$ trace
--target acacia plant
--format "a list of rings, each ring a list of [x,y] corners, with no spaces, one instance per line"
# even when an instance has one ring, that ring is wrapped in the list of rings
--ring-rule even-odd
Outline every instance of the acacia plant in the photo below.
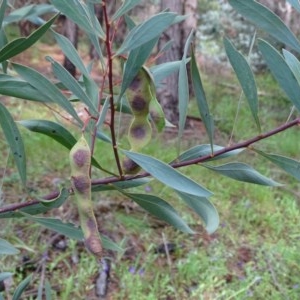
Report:
[[[192,230],[175,209],[165,200],[154,194],[131,192],[132,188],[142,186],[151,180],[157,180],[174,191],[201,218],[208,233],[216,231],[220,220],[217,211],[209,199],[212,194],[207,188],[182,173],[179,168],[196,165],[214,172],[242,182],[277,187],[277,182],[261,174],[249,165],[237,161],[236,155],[247,155],[251,150],[260,155],[263,161],[270,161],[300,181],[300,164],[297,160],[276,154],[265,153],[255,146],[257,142],[300,124],[300,118],[296,117],[269,132],[263,132],[258,115],[259,105],[256,83],[249,63],[228,38],[224,37],[224,45],[228,59],[237,77],[257,128],[252,138],[225,146],[214,144],[214,122],[205,93],[193,48],[193,32],[186,42],[184,54],[180,60],[157,65],[148,64],[150,56],[152,61],[158,39],[168,27],[187,18],[170,11],[163,11],[138,24],[126,14],[140,1],[124,0],[113,15],[107,15],[106,1],[50,0],[51,4],[31,5],[23,7],[17,11],[9,10],[7,0],[2,0],[0,10],[0,67],[0,123],[20,177],[20,182],[32,200],[2,205],[0,211],[3,225],[6,219],[25,218],[74,239],[85,241],[86,247],[100,262],[103,254],[102,247],[117,250],[118,246],[104,236],[100,236],[93,210],[92,193],[114,190],[135,202],[148,212],[186,233],[193,234]],[[300,63],[296,56],[300,51],[300,42],[284,23],[267,8],[252,0],[228,0],[233,7],[257,26],[288,47],[291,51],[284,49],[279,51],[263,39],[255,40],[271,72],[292,103],[296,110],[300,112]],[[64,159],[70,161],[70,185],[58,191],[51,191],[42,197],[34,197],[27,186],[26,155],[19,125],[35,133],[47,135],[50,142],[58,142],[66,148]],[[164,113],[156,97],[156,89],[166,77],[174,72],[178,72],[178,95],[179,118],[178,129],[177,155],[170,164],[161,157],[152,157],[143,153],[153,136],[163,131],[166,126],[173,126],[164,118]],[[46,57],[52,68],[54,80],[27,66],[13,62],[13,58],[35,44],[46,32],[51,33],[64,54],[76,67],[79,74],[78,79],[71,76],[65,68],[50,55]],[[70,41],[56,31],[55,23],[60,13],[77,24],[96,49],[100,62],[97,71],[101,77],[101,84],[97,84],[91,75],[92,63],[86,65]],[[207,132],[209,144],[196,145],[182,152],[180,142],[184,134],[189,100],[187,67],[189,63],[198,112]],[[32,101],[32,105],[37,102],[64,115],[68,122],[59,123],[44,119],[26,120],[15,120],[10,111],[9,100],[4,102],[1,95]],[[70,223],[65,223],[58,219],[36,216],[57,208],[73,198],[78,208],[81,226],[77,227]],[[23,19],[29,20],[39,26],[31,35],[8,41],[6,37],[6,25]],[[104,168],[100,156],[94,156],[96,147],[101,154],[101,145],[109,142],[114,165],[108,170]],[[116,115],[125,114],[132,118],[128,127],[128,146],[120,141],[117,131],[129,122],[120,125]],[[126,21],[128,32],[121,46],[115,49],[114,39],[121,17]],[[14,254],[17,250],[7,241],[0,238],[0,254]],[[94,12],[94,4],[102,5],[103,24],[99,23]],[[76,109],[79,104],[83,105],[87,116],[83,120]],[[18,291],[19,295],[29,282],[29,277],[21,283]],[[93,177],[93,168],[100,170],[102,176],[98,179]],[[299,2],[290,0],[294,8],[300,13]],[[102,125],[106,122],[110,123],[108,133]],[[217,163],[226,157],[232,162]],[[119,66],[120,74],[116,75],[115,67]],[[2,279],[12,274],[2,273]],[[43,19],[45,13],[50,17]]]

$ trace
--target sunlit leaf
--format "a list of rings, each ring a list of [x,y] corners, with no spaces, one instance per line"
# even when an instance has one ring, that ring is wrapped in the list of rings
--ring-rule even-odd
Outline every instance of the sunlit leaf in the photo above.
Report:
[[[266,153],[258,150],[254,149],[255,152],[266,158],[273,163],[294,177],[298,180],[300,180],[300,162],[297,160],[292,159],[284,156],[273,154]]]
[[[125,0],[122,5],[115,13],[112,18],[112,22],[113,21],[119,18],[125,14],[130,10],[136,6],[142,0]]]
[[[53,17],[47,22],[39,28],[36,30],[26,38],[19,38],[12,41],[5,45],[0,51],[0,62],[2,62],[20,53],[21,53],[30,47],[40,39],[47,31],[51,26],[56,19],[57,15]]]
[[[51,62],[53,72],[57,79],[59,79],[63,85],[73,93],[81,101],[90,109],[91,113],[95,114],[96,115],[98,114],[97,110],[92,101],[72,75],[59,63],[51,58],[51,57],[47,56],[46,59]]]
[[[204,197],[200,197],[185,193],[181,192],[177,192],[179,196],[183,199],[185,203],[199,215],[205,224],[205,228],[209,234],[213,233],[218,228],[219,224],[219,216],[217,211],[213,204],[206,198]]]
[[[260,122],[258,116],[258,100],[257,89],[255,79],[251,69],[246,59],[234,46],[228,38],[224,38],[224,44],[228,59],[238,79],[248,103],[253,117],[256,123],[258,129],[261,133],[261,129]]]
[[[152,195],[144,194],[131,193],[121,192],[130,198],[140,206],[151,214],[160,219],[168,223],[179,230],[186,233],[194,233],[192,229],[188,226],[173,207],[168,203],[164,200],[156,196]]]
[[[194,91],[196,99],[199,112],[202,120],[206,129],[211,145],[211,149],[213,150],[213,144],[214,124],[213,119],[210,113],[208,104],[206,98],[205,92],[202,83],[195,56],[193,51],[192,50],[191,65],[191,77]]]
[[[32,274],[31,274],[23,280],[16,288],[12,297],[12,300],[17,300],[21,299],[22,294],[28,286],[30,283],[32,279]]]
[[[19,253],[19,250],[17,249],[7,241],[1,238],[0,239],[0,255],[14,255]]]
[[[299,99],[300,91],[300,87],[292,71],[282,56],[275,48],[265,41],[259,39],[258,45],[259,49],[263,55],[264,58],[272,74],[278,82],[288,97],[297,109],[300,111],[300,97]]]
[[[152,176],[161,182],[177,191],[183,192],[197,196],[204,197],[208,197],[212,195],[212,193],[197,183],[165,163],[154,158],[146,155],[128,151],[123,151],[126,155]]]
[[[4,105],[0,101],[0,125],[2,128],[5,137],[10,148],[12,154],[20,176],[22,183],[25,187],[26,183],[26,158],[24,145],[23,140],[18,128],[9,112]]]
[[[235,162],[233,163],[228,163],[223,165],[217,166],[211,166],[206,164],[202,164],[203,166],[220,174],[229,177],[238,181],[268,186],[277,186],[282,185],[278,183],[269,178],[268,178],[261,174],[250,166],[244,163]]]
[[[251,0],[228,0],[229,3],[235,10],[253,23],[258,27],[265,31],[279,41],[285,44],[300,53],[300,44],[297,38],[283,22],[279,17],[266,7],[259,3],[255,1]]]
[[[63,223],[60,219],[54,218],[46,218],[36,217],[26,214],[23,213],[23,216],[32,221],[36,222],[49,229],[53,230],[70,238],[73,239],[81,241],[84,239],[82,230],[78,227],[75,227],[74,224],[70,223]],[[108,238],[106,237],[101,236],[101,239],[103,243],[103,247],[114,251],[119,251],[124,250],[121,248],[116,244]]]
[[[245,148],[236,149],[214,157],[214,155],[213,154],[214,153],[221,150],[225,149],[225,147],[214,145],[213,146],[213,153],[212,152],[211,145],[207,144],[202,144],[204,145],[197,145],[187,150],[180,155],[176,160],[176,161],[181,162],[190,160],[195,159],[206,156],[210,156],[211,157],[204,161],[211,161],[233,156],[238,154],[245,150]]]
[[[67,98],[63,95],[61,91],[48,79],[43,75],[33,69],[20,64],[13,63],[12,65],[17,73],[22,77],[30,84],[38,90],[41,94],[48,98],[51,98],[53,102],[58,104],[64,109],[75,119],[81,124],[83,124],[81,120],[78,116],[74,108]]]
[[[125,39],[123,43],[115,55],[119,55],[132,50],[139,47],[144,44],[157,37],[172,24],[176,16],[175,13],[168,12],[164,12],[156,15],[150,18],[139,25],[133,28],[129,33]]]

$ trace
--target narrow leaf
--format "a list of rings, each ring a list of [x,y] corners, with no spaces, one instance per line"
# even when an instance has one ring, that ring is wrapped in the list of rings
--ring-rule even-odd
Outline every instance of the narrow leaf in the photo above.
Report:
[[[89,77],[89,74],[85,66],[76,49],[69,39],[68,39],[64,36],[54,31],[51,32],[55,35],[54,36],[56,41],[63,52],[67,57],[80,71],[83,74],[87,77]]]
[[[125,0],[122,5],[115,13],[112,18],[112,22],[113,21],[119,18],[125,14],[130,10],[136,6],[142,0]]]
[[[120,190],[138,187],[146,184],[150,182],[152,180],[148,178],[141,178],[139,179],[135,179],[124,181],[115,182],[114,184],[104,184],[94,185],[92,180],[92,191],[95,192],[103,191],[108,190]]]
[[[286,62],[293,73],[298,82],[299,86],[300,84],[300,63],[296,56],[294,55],[290,52],[284,49],[283,50],[283,55],[285,59]]]
[[[145,21],[131,30],[125,39],[123,43],[115,55],[119,55],[132,50],[139,47],[144,44],[157,37],[172,24],[177,14],[168,12],[164,12],[156,15]]]
[[[71,103],[69,101],[55,85],[44,76],[38,72],[33,69],[20,64],[12,63],[13,66],[16,72],[35,88],[43,95],[48,98],[49,96],[53,102],[58,104],[64,109],[75,119],[82,125],[82,122]]]
[[[186,121],[187,113],[188,113],[189,93],[189,88],[187,70],[186,66],[187,60],[187,53],[190,46],[191,41],[193,37],[193,32],[192,30],[187,39],[184,47],[184,51],[183,55],[179,69],[178,80],[178,100],[179,120],[178,125],[179,129],[178,132],[178,136],[179,140],[180,140],[183,134],[184,129]]]
[[[3,24],[3,26],[7,26],[9,24],[13,23],[17,23],[23,20],[27,20],[34,24],[38,26],[42,25],[46,23],[47,22],[38,16],[40,16],[46,14],[53,14],[53,13],[57,14],[59,12],[52,6],[54,5],[47,4],[43,3],[45,4],[33,4],[21,7],[17,9],[14,9],[10,14],[5,17]]]
[[[5,16],[3,24],[4,25],[3,27],[11,23],[15,22],[19,22],[22,20],[26,19],[34,10],[34,5],[32,4],[30,5],[26,5],[22,7],[15,9],[6,16]]]
[[[183,199],[185,203],[199,215],[205,224],[205,228],[209,234],[213,233],[218,228],[219,224],[219,216],[217,211],[213,204],[206,198],[204,197],[200,197],[188,194],[181,192],[177,192],[179,196]]]
[[[251,0],[228,0],[229,4],[239,13],[258,27],[265,31],[279,41],[285,44],[300,53],[300,44],[298,40],[295,36],[279,17],[266,7],[259,3],[255,1]]]
[[[7,4],[7,0],[2,0],[0,4],[0,30],[2,27],[2,25],[5,14]]]
[[[211,150],[213,151],[213,142],[214,128],[214,124],[213,119],[210,113],[208,104],[206,98],[205,92],[202,83],[199,70],[198,69],[196,59],[193,51],[192,50],[191,65],[191,75],[193,87],[196,99],[199,112],[202,120],[206,129],[206,131],[208,135],[211,146]]]
[[[32,278],[32,274],[31,274],[23,280],[17,287],[15,290],[15,291],[12,297],[12,300],[17,300],[21,299],[22,294],[28,286],[30,283]]]
[[[45,200],[42,202],[26,206],[16,211],[11,211],[0,213],[0,218],[18,218],[23,217],[22,213],[25,213],[30,215],[34,215],[44,213],[55,208],[57,208],[61,206],[67,199],[69,195],[69,193],[67,189],[63,188],[60,193],[59,196],[53,201],[52,199],[48,204]]]
[[[122,97],[125,91],[133,80],[143,65],[149,57],[154,47],[158,40],[158,38],[154,38],[143,45],[131,51],[130,52],[125,64],[121,89],[119,96],[119,100]]]
[[[181,59],[180,61],[176,61],[168,62],[162,64],[156,65],[150,68],[150,70],[153,76],[155,84],[158,87],[162,80],[167,77],[171,75],[173,73],[179,71],[179,70],[181,63]]]
[[[229,177],[238,181],[268,186],[278,186],[282,185],[276,182],[271,179],[264,176],[250,166],[244,163],[239,163],[235,162],[233,163],[228,163],[223,165],[217,166],[212,166],[205,164],[203,164],[203,166],[220,174]]]
[[[183,192],[197,196],[204,197],[209,197],[212,193],[197,183],[165,163],[154,158],[146,155],[127,151],[123,151],[125,154],[147,172],[161,182],[177,191]]]
[[[254,149],[255,152],[266,158],[273,163],[288,173],[298,180],[300,180],[300,162],[296,160],[283,156],[274,154],[270,154]]]
[[[282,88],[288,97],[297,109],[300,112],[300,97],[299,99],[300,91],[300,87],[293,73],[284,59],[280,54],[275,48],[265,41],[259,40],[258,46],[271,72]]]
[[[105,38],[105,35],[99,24],[95,27],[94,25],[98,23],[95,20],[91,21],[97,17],[90,14],[87,5],[83,1],[77,0],[51,0],[51,3],[61,12],[75,23],[81,28],[88,33],[92,34],[96,33],[99,38]]]
[[[75,227],[74,224],[68,223],[63,223],[60,219],[52,218],[48,218],[34,217],[28,214],[23,214],[23,216],[32,221],[36,222],[49,229],[53,230],[70,238],[73,239],[81,241],[83,240],[83,235],[82,231],[79,227]],[[114,251],[118,251],[123,250],[123,249],[106,237],[101,237],[103,243],[103,247]]]
[[[17,249],[7,241],[1,238],[0,239],[0,255],[14,255],[19,253],[19,250]]]
[[[81,101],[90,109],[91,113],[95,114],[97,116],[98,112],[92,101],[72,75],[59,63],[52,59],[51,57],[47,56],[46,59],[51,62],[53,72],[57,79],[59,79],[63,85],[73,93]]]
[[[17,122],[29,130],[33,132],[35,132],[43,134],[51,138],[65,147],[70,150],[75,144],[77,141],[76,139],[66,128],[59,124],[52,121],[46,120],[24,120]],[[101,169],[100,165],[99,164],[95,159],[93,156],[92,161],[92,165],[100,169]]]
[[[286,0],[297,10],[300,14],[300,4],[299,0]]]
[[[24,120],[17,122],[29,130],[33,132],[36,132],[44,134],[50,137],[65,147],[69,149],[71,149],[74,145],[76,143],[76,139],[66,128],[59,124],[52,121],[44,120],[40,120],[36,119],[38,120]]]
[[[45,288],[44,286],[45,292],[45,294],[46,300],[51,300],[52,298],[52,289],[49,281],[47,279],[45,282]]]
[[[0,124],[2,128],[5,137],[12,153],[23,185],[26,186],[26,159],[25,150],[23,142],[22,137],[12,117],[9,112],[4,105],[0,101]]]
[[[168,203],[164,200],[158,197],[153,195],[143,194],[128,193],[122,192],[122,193],[130,198],[140,206],[151,214],[160,219],[168,223],[179,230],[186,233],[194,233],[192,229],[188,226],[173,207]]]
[[[2,280],[2,282],[7,279],[13,276],[13,273],[9,272],[1,272],[0,275],[0,283]],[[2,300],[2,299],[4,300],[4,298],[1,299],[1,293],[0,295],[0,300]]]
[[[57,15],[53,17],[47,22],[42,26],[36,30],[26,38],[21,38],[14,40],[11,42],[5,45],[0,51],[0,62],[2,62],[20,53],[21,53],[30,47],[40,39],[47,31],[51,26],[56,19]]]
[[[261,132],[261,128],[260,123],[258,116],[258,99],[256,83],[251,69],[246,59],[234,46],[228,38],[224,38],[224,44],[228,59],[238,79],[248,103],[253,117],[256,123],[259,132]]]
[[[22,80],[22,79],[5,74],[0,74],[0,94],[17,98],[35,101],[42,102],[52,102],[52,99],[48,98],[47,96],[41,95],[41,93],[35,88],[27,82]]]
[[[182,153],[176,160],[176,161],[180,162],[198,158],[210,155],[211,157],[204,161],[209,161],[216,160],[237,155],[242,152],[245,148],[238,149],[224,153],[224,154],[214,157],[214,153],[217,151],[220,151],[226,148],[218,145],[213,145],[213,151],[212,153],[211,145],[207,144],[202,144],[204,145],[198,145],[191,148]]]

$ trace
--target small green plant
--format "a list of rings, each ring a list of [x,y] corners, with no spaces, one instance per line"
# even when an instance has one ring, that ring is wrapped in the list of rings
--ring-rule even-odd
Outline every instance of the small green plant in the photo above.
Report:
[[[296,159],[263,152],[254,144],[300,124],[300,117],[295,117],[277,128],[262,132],[259,116],[259,104],[255,79],[247,59],[238,51],[229,39],[224,38],[224,45],[227,56],[240,84],[257,129],[249,139],[235,143],[230,139],[230,146],[214,145],[214,122],[202,83],[194,51],[188,58],[188,50],[192,43],[192,33],[188,39],[182,60],[148,68],[145,66],[160,36],[168,27],[185,19],[173,12],[164,11],[137,25],[126,15],[139,1],[125,0],[112,16],[108,14],[106,7],[107,1],[101,1],[104,23],[100,24],[95,15],[94,1],[82,1],[52,0],[51,5],[44,7],[37,5],[27,6],[7,14],[7,0],[2,0],[0,6],[0,61],[1,65],[0,82],[0,95],[42,103],[56,111],[67,120],[66,124],[43,119],[15,121],[6,102],[0,102],[0,124],[16,165],[23,188],[34,200],[0,207],[0,218],[24,218],[76,240],[84,240],[87,248],[101,261],[103,248],[117,250],[121,248],[104,236],[100,238],[91,200],[91,193],[112,190],[132,200],[147,211],[185,233],[195,233],[170,203],[155,194],[131,192],[131,188],[143,186],[153,178],[172,190],[203,220],[207,232],[212,233],[219,227],[219,214],[209,199],[212,192],[177,169],[194,165],[238,181],[266,186],[280,186],[277,182],[263,175],[248,164],[234,160],[237,155],[253,151],[300,181],[300,163]],[[18,127],[19,125],[39,134],[43,134],[67,148],[66,155],[60,160],[67,160],[69,151],[71,182],[68,186],[41,197],[32,194],[27,185],[27,162],[23,138]],[[166,163],[163,157],[153,157],[142,153],[151,140],[154,127],[159,133],[167,126],[171,126],[164,116],[163,111],[156,98],[156,88],[167,75],[178,71],[179,114],[177,154],[170,163]],[[296,111],[300,111],[300,63],[294,54],[284,49],[280,52],[261,38],[257,44],[270,70],[291,101]],[[62,51],[81,73],[77,80],[57,61],[51,56],[46,57],[58,82],[29,67],[14,62],[13,58],[32,46],[43,37],[47,31],[52,34]],[[255,1],[229,0],[234,9],[294,51],[300,54],[300,42],[275,14]],[[69,18],[81,28],[95,48],[99,56],[100,63],[97,70],[102,79],[99,86],[91,75],[92,64],[86,65],[70,41],[56,31],[54,26],[59,12]],[[187,67],[189,63],[198,112],[207,132],[209,144],[196,145],[185,151],[181,151],[181,141],[186,123],[189,98]],[[80,228],[56,218],[39,217],[35,216],[50,211],[61,206],[75,196],[81,222]],[[5,32],[6,25],[24,18],[41,25],[31,35],[8,41]],[[117,135],[117,113],[131,115],[132,120],[127,130],[130,149],[126,149]],[[121,17],[126,20],[129,31],[121,46],[114,51],[114,35]],[[114,166],[107,168],[101,158],[101,145],[109,143]],[[13,298],[17,300],[30,281],[29,276],[18,287]],[[83,105],[87,116],[82,119],[76,109],[79,104]],[[40,16],[46,12],[53,14],[49,20],[42,20]],[[216,164],[224,157],[233,161],[223,164]],[[120,65],[120,74],[115,75],[114,65]],[[109,124],[109,135],[103,128],[105,122]],[[300,12],[299,4],[291,1],[295,9]],[[101,177],[92,177],[94,169]],[[105,58],[102,52],[103,46],[106,51]],[[9,275],[1,272],[1,278]]]

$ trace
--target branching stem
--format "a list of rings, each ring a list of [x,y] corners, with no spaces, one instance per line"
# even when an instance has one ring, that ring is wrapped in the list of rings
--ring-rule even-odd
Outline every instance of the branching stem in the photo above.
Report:
[[[216,157],[229,152],[237,149],[246,148],[259,141],[270,137],[279,133],[287,130],[295,126],[300,125],[300,117],[299,117],[274,129],[247,140],[224,148],[216,152],[212,155],[208,155],[185,161],[181,162],[177,162],[170,164],[173,168],[178,168],[200,163],[212,158],[212,157]],[[92,180],[92,186],[101,185],[106,185],[121,181],[126,181],[134,179],[149,177],[150,173],[145,172],[134,176],[123,176],[122,178],[114,176],[100,179],[96,179]],[[36,200],[26,202],[13,204],[0,208],[0,214],[3,213],[13,211],[36,204],[40,203],[40,201]],[[53,192],[43,197],[46,200],[53,200],[59,196],[59,192]],[[72,192],[71,188],[69,192]]]

